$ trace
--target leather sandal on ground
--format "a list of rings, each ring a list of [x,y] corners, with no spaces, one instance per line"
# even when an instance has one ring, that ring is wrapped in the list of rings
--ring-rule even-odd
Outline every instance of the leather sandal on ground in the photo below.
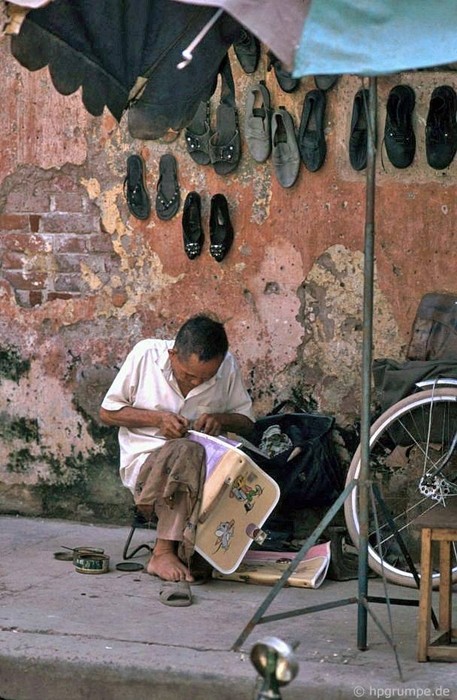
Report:
[[[141,220],[147,219],[150,215],[150,199],[145,184],[145,169],[144,162],[141,156],[137,155],[132,155],[127,158],[127,175],[124,181],[124,194],[130,211],[132,215]]]
[[[198,109],[189,125],[186,127],[185,136],[187,150],[193,160],[200,165],[208,165],[211,161],[209,151],[209,141],[212,133],[210,126],[210,102],[201,102]]]
[[[162,581],[160,586],[159,597],[160,602],[171,607],[186,607],[191,605],[193,601],[192,598],[192,594],[189,582],[185,581],[180,581],[176,582],[170,581]]]
[[[160,158],[159,171],[159,180],[157,185],[156,208],[157,216],[163,220],[169,220],[177,213],[180,203],[180,192],[177,175],[177,165],[176,160],[172,154],[165,154]]]

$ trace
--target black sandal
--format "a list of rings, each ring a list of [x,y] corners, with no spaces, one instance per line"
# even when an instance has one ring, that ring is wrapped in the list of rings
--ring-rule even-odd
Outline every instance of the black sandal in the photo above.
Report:
[[[239,162],[241,153],[241,141],[237,109],[235,101],[235,93],[233,77],[228,56],[226,56],[221,65],[220,71],[221,79],[221,97],[216,116],[216,130],[209,140],[209,153],[215,172],[220,175],[225,175],[235,170]]]
[[[192,120],[185,130],[185,137],[187,150],[193,160],[200,165],[208,165],[211,161],[209,151],[209,141],[212,133],[210,126],[210,102],[201,102]]]
[[[124,194],[130,211],[132,215],[141,220],[147,219],[150,215],[150,199],[145,184],[145,171],[144,162],[141,156],[137,155],[132,155],[127,158],[127,175],[124,181]]]
[[[157,186],[156,207],[157,216],[163,220],[169,220],[177,213],[180,203],[180,192],[177,175],[177,165],[175,157],[170,154],[165,154],[160,158],[159,171],[160,174]]]

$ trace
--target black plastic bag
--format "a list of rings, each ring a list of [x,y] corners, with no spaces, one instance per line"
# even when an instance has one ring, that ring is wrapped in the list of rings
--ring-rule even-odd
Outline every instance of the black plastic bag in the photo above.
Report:
[[[282,432],[292,440],[292,447],[271,458],[265,457],[246,447],[243,448],[259,466],[277,482],[282,494],[276,511],[282,512],[310,507],[328,506],[334,502],[343,489],[343,475],[332,440],[331,433],[335,418],[316,414],[300,413],[275,413],[256,420],[251,441],[257,448],[266,429],[273,425],[279,425]],[[297,447],[301,448],[298,455],[290,457]],[[280,410],[282,405],[277,407],[276,411]]]

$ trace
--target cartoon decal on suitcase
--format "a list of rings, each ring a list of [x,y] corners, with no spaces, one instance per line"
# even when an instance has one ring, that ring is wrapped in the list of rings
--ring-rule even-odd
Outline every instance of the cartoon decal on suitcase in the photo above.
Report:
[[[251,458],[239,449],[234,442],[223,438],[204,435],[191,430],[188,436],[204,445],[207,453],[207,472],[196,536],[195,549],[219,572],[228,574],[235,571],[254,540],[261,542],[265,537],[261,527],[277,504],[280,494],[279,488],[275,481],[255,464]]]

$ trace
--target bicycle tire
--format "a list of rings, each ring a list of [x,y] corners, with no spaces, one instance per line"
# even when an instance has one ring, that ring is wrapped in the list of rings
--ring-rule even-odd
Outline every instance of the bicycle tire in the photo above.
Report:
[[[369,465],[370,481],[378,484],[382,497],[398,528],[420,576],[420,530],[414,526],[414,519],[423,512],[437,506],[438,501],[419,493],[419,483],[424,465],[431,465],[433,460],[444,454],[457,428],[457,388],[443,388],[422,391],[404,398],[385,411],[373,424],[370,431]],[[377,517],[381,518],[378,522],[378,536],[374,523],[375,519],[370,505],[368,547],[368,564],[371,569],[393,583],[409,587],[416,587],[416,582],[399,549],[391,528],[381,512],[376,508]],[[357,484],[344,504],[346,525],[355,546],[359,546],[358,491]],[[361,462],[361,449],[359,444],[348,470],[346,485],[359,477]],[[457,455],[455,449],[445,469],[444,476],[454,484],[457,478]],[[455,549],[452,580],[457,582],[457,560]],[[439,585],[439,573],[433,573],[432,584],[435,588]],[[456,494],[447,497],[457,498]]]

